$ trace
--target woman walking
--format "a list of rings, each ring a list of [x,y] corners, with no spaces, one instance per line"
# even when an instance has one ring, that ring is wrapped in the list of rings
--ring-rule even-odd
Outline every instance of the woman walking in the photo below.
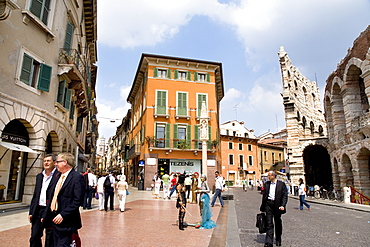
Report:
[[[303,210],[303,205],[305,205],[306,206],[308,210],[310,210],[310,206],[305,200],[306,192],[306,188],[302,178],[299,178],[299,186],[298,191],[300,199],[300,206],[299,210]]]
[[[186,197],[185,193],[186,191],[184,183],[185,179],[185,175],[183,174],[181,174],[178,179],[177,186],[176,185],[177,197],[176,208],[180,209],[179,210],[178,221],[179,228],[180,230],[184,230],[184,219],[186,211]]]
[[[126,191],[128,188],[128,184],[126,181],[126,176],[121,174],[120,179],[116,186],[117,193],[119,200],[120,212],[124,212],[125,208],[126,194],[127,193]]]
[[[160,176],[157,176],[155,180],[154,195],[155,193],[156,199],[159,199],[160,188],[161,184],[161,180]]]

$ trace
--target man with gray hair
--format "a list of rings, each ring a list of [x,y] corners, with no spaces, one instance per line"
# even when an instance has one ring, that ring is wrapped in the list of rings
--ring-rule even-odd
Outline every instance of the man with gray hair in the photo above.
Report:
[[[75,162],[75,157],[69,153],[60,153],[57,158],[56,162],[57,170],[61,173],[56,183],[55,182],[51,188],[50,186],[47,192],[48,206],[48,213],[51,215],[53,224],[52,225],[54,237],[54,242],[55,246],[62,247],[62,246],[69,247],[71,243],[72,234],[82,227],[82,224],[79,209],[83,201],[84,195],[84,181],[83,176],[74,170]]]
[[[268,180],[264,185],[264,192],[262,198],[262,203],[260,207],[260,212],[266,212],[267,229],[265,241],[265,247],[273,247],[274,229],[274,222],[275,224],[276,242],[276,246],[281,246],[282,224],[281,215],[286,212],[286,206],[288,198],[286,186],[284,182],[277,180],[275,171],[268,171]]]

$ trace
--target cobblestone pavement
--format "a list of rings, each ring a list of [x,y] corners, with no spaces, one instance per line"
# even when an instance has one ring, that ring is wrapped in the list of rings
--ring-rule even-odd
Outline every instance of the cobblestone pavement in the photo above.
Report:
[[[283,222],[283,227],[282,246],[311,246],[370,246],[370,213],[368,212],[353,210],[335,206],[315,203],[316,202],[309,202],[311,206],[311,211],[307,211],[306,207],[303,211],[298,210],[299,204],[298,198],[289,197],[286,214],[282,216]],[[231,188],[234,195],[235,207],[237,219],[239,236],[242,247],[251,246],[263,246],[264,242],[265,234],[259,234],[258,230],[255,226],[256,218],[261,202],[261,194],[256,191],[250,191],[245,192],[240,188]]]

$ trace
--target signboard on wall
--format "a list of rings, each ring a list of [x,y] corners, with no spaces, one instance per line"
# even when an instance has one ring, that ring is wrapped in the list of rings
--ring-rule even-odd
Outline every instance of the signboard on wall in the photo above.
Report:
[[[156,158],[147,158],[146,163],[148,165],[156,165]]]
[[[191,174],[195,172],[201,173],[201,160],[183,159],[170,159],[170,173],[173,172],[177,173],[178,172],[182,173],[185,172],[188,174]]]

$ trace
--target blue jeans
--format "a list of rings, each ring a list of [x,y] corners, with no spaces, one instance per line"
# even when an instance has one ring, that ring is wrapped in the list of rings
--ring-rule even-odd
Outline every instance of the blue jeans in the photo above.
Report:
[[[301,195],[299,196],[300,200],[300,210],[303,210],[303,205],[305,205],[309,210],[310,206],[305,200],[305,195]]]
[[[176,186],[178,185],[174,185],[174,187],[173,185],[170,193],[169,196],[170,198],[175,191],[176,191]]]
[[[211,206],[214,206],[215,202],[217,198],[218,197],[220,201],[221,206],[224,206],[224,202],[222,198],[221,189],[216,189],[216,191],[213,197],[212,201]]]
[[[92,186],[88,186],[88,187],[85,191],[84,199],[83,204],[83,208],[86,209],[86,208],[91,209],[92,196],[93,192],[94,191]]]

